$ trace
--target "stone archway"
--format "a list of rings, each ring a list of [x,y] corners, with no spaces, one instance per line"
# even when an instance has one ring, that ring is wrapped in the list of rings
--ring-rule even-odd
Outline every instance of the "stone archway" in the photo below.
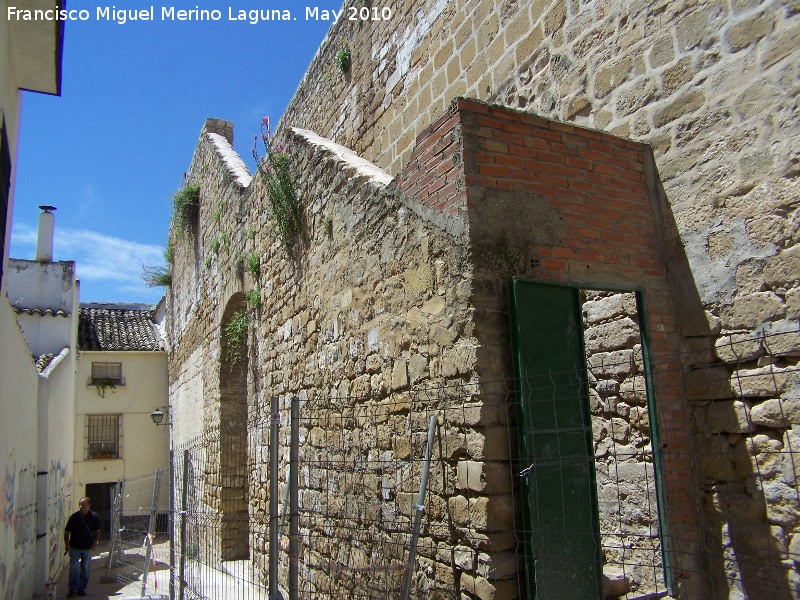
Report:
[[[220,341],[221,346],[219,379],[220,405],[220,499],[222,560],[236,560],[250,558],[249,537],[247,447],[247,337],[239,338],[239,345],[228,333],[228,325],[246,311],[246,301],[243,294],[237,293],[232,296],[227,305],[221,322]]]

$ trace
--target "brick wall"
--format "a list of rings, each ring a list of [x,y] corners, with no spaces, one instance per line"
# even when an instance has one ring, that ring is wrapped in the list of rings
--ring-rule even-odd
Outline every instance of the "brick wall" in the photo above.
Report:
[[[679,371],[675,356],[681,344],[675,316],[676,311],[667,274],[665,248],[659,248],[664,226],[654,209],[650,174],[645,167],[646,146],[603,133],[543,119],[526,113],[466,100],[458,100],[467,190],[470,235],[475,263],[476,334],[482,342],[479,365],[482,374],[511,372],[508,335],[489,335],[489,330],[496,327],[498,313],[507,314],[505,282],[510,275],[523,275],[545,282],[564,283],[588,289],[628,289],[642,291],[647,309],[645,322],[658,379],[657,413],[664,447],[662,452],[667,502],[668,537],[683,551],[672,554],[672,564],[685,583],[698,594],[705,584],[697,558],[700,519],[693,482],[698,480],[692,468],[691,428],[679,386],[669,386],[669,379]],[[504,254],[513,258],[503,266],[484,258],[488,251],[491,255]],[[497,365],[493,356],[506,357]]]

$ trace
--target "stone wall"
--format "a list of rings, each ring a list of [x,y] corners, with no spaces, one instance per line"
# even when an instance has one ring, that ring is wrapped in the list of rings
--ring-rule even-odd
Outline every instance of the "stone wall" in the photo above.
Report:
[[[262,177],[252,179],[224,136],[203,130],[187,179],[200,184],[199,220],[183,233],[173,228],[174,259],[170,297],[170,387],[176,415],[201,410],[204,429],[232,430],[230,441],[244,439],[251,421],[267,409],[271,395],[281,396],[285,413],[289,396],[299,396],[308,408],[336,401],[347,409],[389,406],[374,438],[363,435],[367,421],[350,421],[350,431],[327,444],[333,425],[308,426],[309,454],[350,439],[337,460],[349,460],[376,448],[402,463],[411,447],[396,442],[408,422],[424,425],[425,410],[448,406],[440,396],[415,410],[407,394],[456,387],[476,405],[468,421],[445,422],[455,468],[433,494],[429,538],[424,538],[420,561],[429,565],[416,580],[425,590],[460,591],[479,597],[515,598],[523,586],[513,530],[517,503],[513,476],[516,435],[507,404],[512,385],[506,282],[510,275],[526,275],[560,284],[576,284],[578,277],[643,291],[648,307],[648,327],[664,381],[678,374],[672,349],[678,347],[676,321],[665,264],[672,256],[664,241],[669,222],[658,211],[661,202],[647,148],[626,140],[471,101],[459,100],[421,136],[408,167],[395,179],[344,148],[303,129],[285,132],[298,193],[304,202],[302,232],[290,251],[274,236]],[[676,542],[671,563],[687,598],[706,586],[696,553],[700,530],[688,425],[679,390],[666,386],[659,396],[658,417],[671,451],[664,453],[667,536]],[[220,438],[205,467],[205,503],[223,515],[243,514],[243,501],[252,515],[263,514],[269,495],[260,465],[240,469],[250,456],[232,464],[226,439]],[[259,299],[248,301],[247,362],[232,370],[224,327],[253,290]],[[254,547],[239,548],[241,538],[225,540],[212,556],[250,555],[256,565],[264,565],[264,532],[253,537]],[[338,554],[309,546],[304,555],[312,572],[325,571]],[[312,506],[321,502],[313,471],[308,474],[306,501]],[[189,440],[198,425],[175,428],[177,446]],[[355,502],[366,488],[349,485]],[[329,581],[316,594],[336,594]],[[453,519],[465,533],[456,535],[448,523]],[[260,269],[247,269],[255,256]],[[247,409],[234,419],[235,406]]]
[[[668,409],[682,412],[693,437],[682,442],[698,452],[698,479],[681,484],[698,488],[705,511],[704,545],[726,549],[711,556],[715,596],[765,593],[761,581],[780,579],[781,594],[796,593],[795,541],[797,492],[791,468],[783,475],[763,466],[769,455],[790,462],[796,450],[791,431],[799,424],[789,409],[773,418],[793,397],[800,347],[793,332],[798,332],[800,269],[797,258],[800,186],[798,179],[800,7],[792,1],[716,0],[711,2],[538,0],[533,2],[434,1],[393,3],[394,16],[387,22],[350,22],[343,19],[331,28],[285,115],[281,125],[306,127],[336,140],[396,175],[415,161],[414,149],[431,123],[445,118],[453,97],[467,96],[499,103],[558,121],[586,126],[651,145],[656,173],[657,212],[663,219],[661,250],[666,259],[683,345],[676,359],[685,371],[663,368],[659,378],[663,389],[682,389],[689,403]],[[520,253],[520,265],[538,259],[538,276],[552,266],[553,277],[581,281],[579,272],[567,273],[564,257]],[[607,222],[597,225],[595,248],[606,248],[624,225]],[[334,55],[345,43],[353,51],[352,70],[344,75],[335,68]],[[785,564],[778,572],[744,573],[740,564],[757,558],[773,565]],[[541,171],[548,177],[575,178],[561,165],[549,164]],[[738,524],[730,522],[732,515],[747,515]],[[517,168],[542,169],[542,162]]]

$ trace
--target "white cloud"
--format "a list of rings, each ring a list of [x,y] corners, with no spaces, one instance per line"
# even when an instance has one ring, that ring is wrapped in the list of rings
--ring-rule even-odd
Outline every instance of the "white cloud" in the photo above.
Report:
[[[162,246],[146,244],[114,237],[88,230],[56,227],[54,239],[54,260],[75,260],[77,275],[82,284],[82,288],[89,286],[94,290],[103,290],[102,295],[112,298],[121,293],[127,295],[138,290],[140,294],[146,289],[140,278],[143,264],[150,265],[164,265],[163,250]],[[31,259],[35,256],[38,230],[24,223],[14,222],[11,239],[12,245],[10,256]]]

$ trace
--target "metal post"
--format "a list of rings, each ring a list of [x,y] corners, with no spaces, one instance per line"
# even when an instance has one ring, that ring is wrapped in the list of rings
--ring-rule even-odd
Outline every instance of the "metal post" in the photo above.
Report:
[[[117,485],[110,489],[111,510],[110,529],[109,533],[110,537],[106,575],[109,576],[112,568],[117,563],[113,560],[118,543],[119,531],[119,513],[122,482],[118,480]]]
[[[270,456],[270,500],[269,507],[270,521],[269,544],[269,600],[278,600],[282,597],[279,592],[278,585],[279,531],[278,488],[279,428],[280,424],[279,401],[278,397],[273,397],[271,401]]]
[[[290,501],[290,533],[289,596],[290,600],[298,600],[299,588],[299,510],[298,495],[299,473],[299,398],[293,396],[291,408],[290,472],[289,477]]]
[[[154,531],[156,518],[158,498],[160,489],[160,480],[163,469],[157,469],[154,476],[153,492],[151,504],[151,508],[148,529],[146,533],[146,550],[143,568],[142,587],[142,598],[146,592],[149,569],[152,556],[152,539],[151,535]]]
[[[417,501],[413,508],[416,512],[413,526],[410,551],[401,592],[401,596],[402,600],[408,600],[409,596],[414,567],[417,544],[420,532],[422,515],[424,508],[424,498],[426,490],[432,451],[433,440],[436,421],[436,415],[433,415],[430,422],[422,474]]]
[[[170,563],[169,590],[170,600],[175,600],[175,533],[174,529],[175,489],[174,456],[174,450],[170,448],[169,453],[169,515],[168,519]],[[170,438],[170,446],[173,442]]]
[[[187,545],[186,540],[188,497],[189,458],[190,454],[188,449],[184,451],[183,460],[183,474],[181,508],[181,541],[180,558],[179,581],[179,600],[184,600],[186,559]]]

